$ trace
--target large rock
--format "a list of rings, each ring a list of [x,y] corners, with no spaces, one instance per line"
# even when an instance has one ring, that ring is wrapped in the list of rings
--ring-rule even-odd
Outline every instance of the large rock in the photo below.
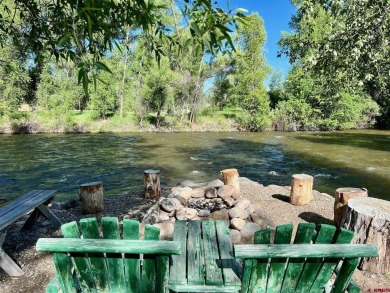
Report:
[[[176,199],[180,202],[182,206],[186,206],[188,205],[188,201],[184,198],[181,196],[179,195],[174,198]]]
[[[217,188],[224,186],[224,182],[218,179],[216,180],[215,180],[207,184],[208,187],[212,187]]]
[[[231,207],[234,206],[235,202],[235,200],[230,196],[225,196],[227,197],[222,197],[222,199],[224,203],[227,207]]]
[[[245,223],[245,220],[238,218],[235,218],[231,219],[230,223],[232,228],[239,230],[240,230],[244,227]]]
[[[232,229],[230,229],[230,234],[231,240],[233,244],[237,244],[241,243],[241,234],[238,230]]]
[[[160,239],[163,240],[170,240],[173,238],[174,230],[174,225],[173,223],[168,221],[169,222],[160,223],[152,225],[160,228]]]
[[[173,211],[182,209],[183,207],[180,202],[180,201],[175,198],[164,198],[160,203],[161,208],[165,211],[169,213]]]
[[[201,198],[205,196],[205,190],[201,188],[195,188],[197,189],[193,189],[191,197],[194,198]]]
[[[229,210],[229,216],[232,218],[239,218],[243,220],[247,219],[247,218],[249,215],[246,211],[240,208],[236,207],[235,207]]]
[[[194,218],[197,214],[197,210],[195,209],[189,208],[185,208],[181,210],[176,212],[176,219],[179,220],[190,220]]]
[[[260,230],[261,230],[261,228],[258,224],[250,222],[247,222],[241,230],[241,236],[247,240],[252,239],[254,235],[254,233]]]
[[[188,187],[184,187],[184,189],[183,187],[179,193],[179,197],[180,196],[186,199],[187,200],[191,198],[192,196],[192,190],[193,192],[192,188]]]
[[[232,196],[237,193],[237,192],[234,186],[230,185],[224,185],[218,189],[218,195],[219,197],[223,197]]]
[[[159,214],[158,218],[157,219],[158,222],[164,222],[169,220],[170,218],[169,214],[171,214],[164,211],[161,211]]]
[[[208,198],[216,198],[217,196],[217,192],[216,188],[212,187],[210,187],[206,189],[205,192],[205,197]]]
[[[207,217],[211,215],[209,214],[211,214],[209,210],[202,209],[204,210],[199,210],[198,213],[197,213],[199,217]]]
[[[211,213],[210,218],[214,220],[224,220],[228,222],[229,222],[229,215],[227,210],[225,209],[221,209],[223,210],[218,210]]]
[[[235,207],[243,209],[243,210],[247,208],[251,205],[251,202],[247,199],[240,199],[242,200],[238,200],[235,204]]]

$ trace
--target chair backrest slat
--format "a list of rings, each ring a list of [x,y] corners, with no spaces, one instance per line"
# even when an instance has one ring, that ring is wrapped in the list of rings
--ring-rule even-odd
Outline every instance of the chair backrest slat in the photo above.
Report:
[[[109,287],[109,276],[105,259],[103,253],[88,253],[92,273],[96,281],[96,287],[98,292],[103,291],[108,291]],[[86,239],[100,239],[98,224],[96,218],[86,218],[80,220],[80,226],[83,238]]]
[[[140,291],[141,282],[140,269],[141,269],[139,255],[137,254],[124,254],[125,261],[124,259],[125,267],[125,281],[127,288],[128,292],[133,293],[139,293]],[[128,240],[139,240],[139,222],[134,220],[124,219],[123,222],[123,239]]]
[[[305,259],[303,258],[297,258],[293,259],[289,259],[288,266],[287,266],[283,283],[281,292],[294,292],[304,265]],[[315,227],[315,223],[299,223],[294,241],[294,244],[310,244],[311,241],[314,234]]]
[[[253,292],[255,288],[259,288],[257,292],[261,292],[262,287],[265,293],[267,283],[268,269],[268,259],[262,259],[258,260],[254,259],[246,259],[244,265],[244,269],[242,279],[242,293]],[[267,228],[256,232],[254,236],[254,244],[271,244],[271,229]]]
[[[79,254],[72,255],[74,264],[77,269],[76,271],[79,281],[80,288],[83,293],[87,291],[92,292],[96,292],[96,286],[89,261],[87,255],[82,253],[77,253]],[[61,230],[64,238],[80,238],[80,232],[76,222],[75,221],[68,223],[61,225]]]
[[[267,288],[271,288],[275,292],[280,292],[281,287],[283,283],[287,258],[272,258],[270,264],[270,271],[268,277]],[[276,227],[274,242],[276,244],[290,244],[292,235],[293,228],[293,224],[287,224],[281,225]]]
[[[320,269],[322,265],[322,258],[311,258],[306,260],[305,265],[302,271],[296,290],[298,292],[309,292],[311,286],[314,282]],[[334,238],[336,230],[336,226],[326,225],[317,225],[317,234],[315,239],[313,242],[316,244],[330,244]]]
[[[156,262],[155,258],[150,258],[144,254],[143,266],[141,276],[141,293],[148,293],[155,292],[156,274]],[[144,240],[158,240],[160,232],[159,228],[147,224],[145,227],[145,231]]]
[[[310,292],[320,292],[324,289],[332,275],[335,269],[340,261],[340,259],[332,259],[328,258],[323,261],[322,267],[320,270],[315,281],[314,281],[312,286]],[[353,232],[345,229],[341,229],[337,233],[336,238],[333,242],[339,244],[349,244],[353,237]]]
[[[68,256],[66,253],[56,253],[53,255],[53,259],[56,269],[57,273],[62,290],[63,293],[75,293],[77,292],[77,288],[74,281],[72,271],[72,265]]]

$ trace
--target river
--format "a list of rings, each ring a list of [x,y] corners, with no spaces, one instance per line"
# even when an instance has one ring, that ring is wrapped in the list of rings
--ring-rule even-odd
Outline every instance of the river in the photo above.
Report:
[[[161,169],[161,181],[172,186],[184,180],[191,180],[197,182],[206,182],[218,178],[220,170],[233,167],[238,169],[241,176],[247,177],[262,184],[290,185],[291,175],[295,173],[304,173],[314,176],[314,189],[331,194],[339,187],[367,187],[370,196],[390,200],[390,131],[366,130],[357,131],[325,132],[310,133],[306,132],[218,133],[181,133],[93,134],[58,134],[0,135],[0,199],[13,199],[33,189],[58,189],[57,199],[62,200],[75,197],[80,184],[93,181],[103,181],[106,196],[111,196],[130,191],[141,192],[143,187],[143,169]]]

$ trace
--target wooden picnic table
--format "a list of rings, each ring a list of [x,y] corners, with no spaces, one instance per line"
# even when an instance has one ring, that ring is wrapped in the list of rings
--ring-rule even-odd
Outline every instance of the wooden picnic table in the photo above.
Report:
[[[239,277],[242,269],[238,261],[234,259],[233,249],[233,245],[231,241],[229,229],[224,221],[219,221],[206,220],[202,221],[176,221],[175,226],[174,241],[181,241],[181,254],[172,256],[172,263],[170,269],[169,289],[176,292],[238,292],[241,288],[241,282]]]
[[[8,226],[27,214],[31,211],[33,211],[26,221],[22,229],[28,229],[33,226],[37,218],[41,215],[49,219],[55,228],[60,228],[61,224],[60,220],[50,210],[47,206],[57,192],[56,190],[32,190],[26,194],[12,201],[0,209],[0,266],[9,276],[20,276],[24,274],[20,267],[6,254],[2,248],[3,243],[4,243]]]

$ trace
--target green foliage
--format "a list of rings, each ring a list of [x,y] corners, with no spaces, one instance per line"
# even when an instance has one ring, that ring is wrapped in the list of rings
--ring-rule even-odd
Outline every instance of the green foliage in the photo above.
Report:
[[[351,92],[348,83],[343,87],[332,89],[328,88],[326,84],[326,79],[313,73],[304,73],[301,67],[295,67],[289,74],[285,84],[285,93],[287,100],[278,103],[276,110],[273,113],[274,128],[280,130],[336,130],[352,128],[368,127],[372,126],[374,118],[378,113],[378,106],[370,97],[361,90],[357,89]]]
[[[6,115],[13,115],[12,113],[17,111],[19,106],[27,96],[28,92],[28,88],[30,80],[27,69],[23,65],[23,59],[22,61],[14,45],[6,44],[2,47],[0,47],[0,117]]]
[[[340,94],[344,88],[343,84],[347,83],[350,87],[347,92],[353,92],[355,87],[363,86],[363,91],[371,96],[381,107],[381,117],[377,120],[380,127],[390,127],[390,105],[389,101],[390,95],[390,65],[388,61],[390,57],[390,15],[389,11],[390,0],[372,1],[365,0],[333,1],[300,0],[294,2],[297,6],[297,11],[291,22],[292,33],[284,33],[279,43],[281,47],[281,54],[286,54],[290,59],[290,63],[300,63],[305,71],[314,73],[321,76],[326,82],[327,88],[336,88]]]

